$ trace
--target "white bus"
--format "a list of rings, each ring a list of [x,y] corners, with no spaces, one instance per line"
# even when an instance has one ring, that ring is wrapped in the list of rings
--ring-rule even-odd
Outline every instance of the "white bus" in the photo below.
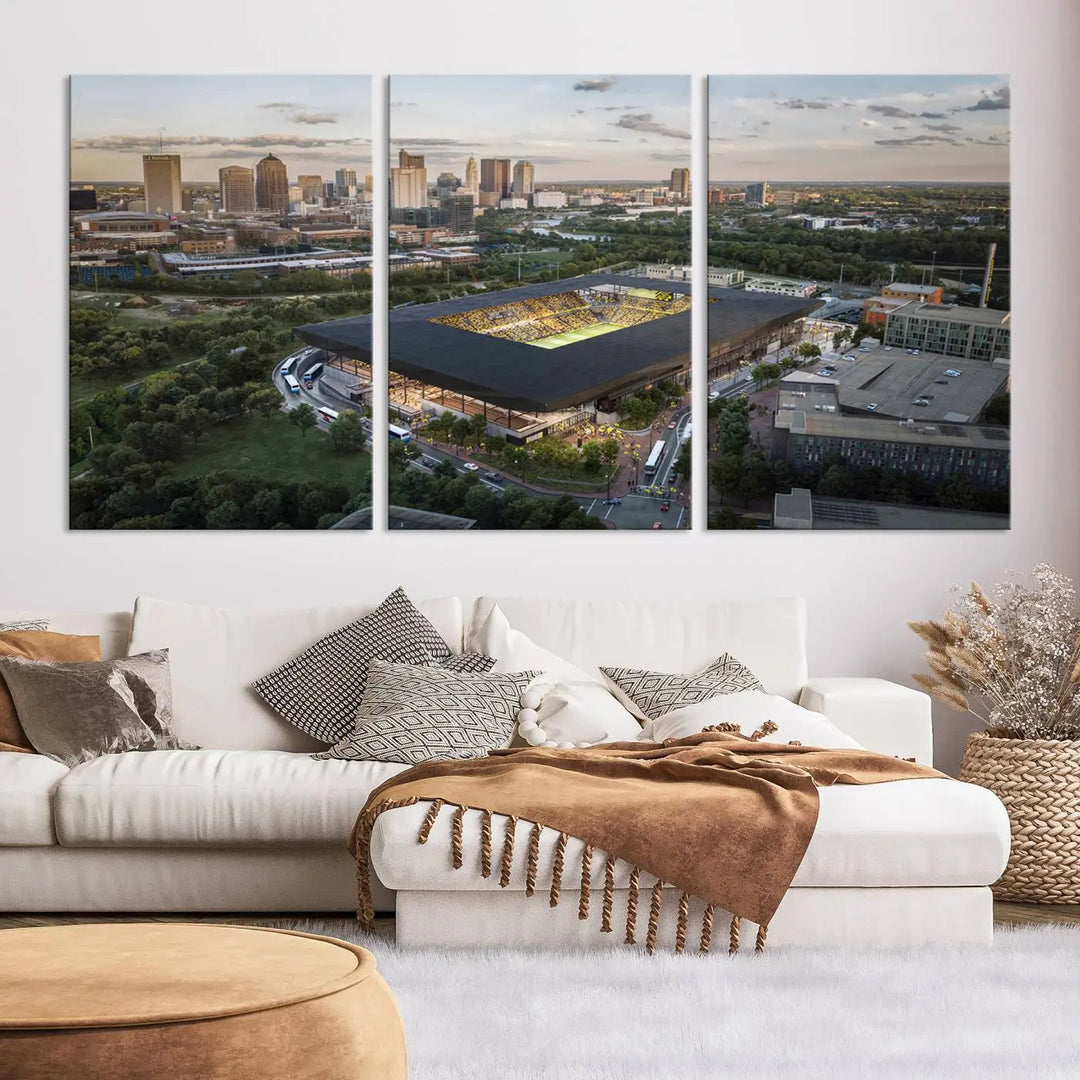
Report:
[[[388,425],[389,438],[404,443],[409,443],[411,436],[410,429],[392,424]]]
[[[305,371],[303,375],[304,382],[307,388],[311,389],[315,379],[320,375],[324,367],[323,363],[317,363]]]
[[[284,380],[290,392],[295,395],[299,395],[300,391],[300,385],[293,375],[286,373],[284,376]]]
[[[320,418],[328,424],[329,424],[338,419],[339,413],[334,409],[324,406],[320,406],[317,411]]]
[[[664,455],[665,444],[665,440],[660,440],[654,445],[650,454],[643,468],[643,474],[647,477],[653,476],[657,471]]]
[[[690,440],[692,437],[693,422],[691,421],[686,424],[682,438],[683,442]]]
[[[295,359],[290,357],[281,365],[280,374],[284,376],[290,373],[294,360]]]

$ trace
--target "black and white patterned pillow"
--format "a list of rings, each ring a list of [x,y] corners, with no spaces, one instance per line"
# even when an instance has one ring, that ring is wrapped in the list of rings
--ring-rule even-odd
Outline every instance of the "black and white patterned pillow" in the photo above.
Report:
[[[368,662],[377,659],[416,665],[445,664],[452,652],[430,621],[412,603],[400,587],[367,616],[330,633],[275,670],[251,683],[251,688],[289,723],[324,743],[333,744],[352,732],[357,711],[364,696]]]
[[[373,760],[413,765],[432,760],[477,758],[510,743],[523,691],[540,672],[530,671],[495,674],[465,674],[449,671],[444,667],[419,667],[373,660],[368,667],[367,689],[357,715],[355,730],[329,750],[312,756],[319,759]]]
[[[674,710],[729,693],[751,690],[763,691],[764,687],[750,669],[727,653],[701,671],[689,675],[658,672],[632,668],[600,667],[616,696],[629,710],[644,720],[654,720]]]
[[[0,621],[0,632],[48,631],[49,625],[49,620],[45,619],[35,619],[31,620],[24,620]]]

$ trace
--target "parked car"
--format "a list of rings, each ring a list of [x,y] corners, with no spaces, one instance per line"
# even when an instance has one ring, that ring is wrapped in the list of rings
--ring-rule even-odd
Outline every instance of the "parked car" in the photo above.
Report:
[[[652,524],[651,528],[654,530],[658,530],[663,528],[661,521],[657,521]]]
[[[957,369],[948,369],[944,371],[944,375],[950,378],[954,378],[962,376],[962,371]]]
[[[603,500],[603,505],[612,506],[618,506],[622,504],[622,499],[618,497],[613,497]]]
[[[670,511],[670,502],[664,500],[659,507],[660,511],[665,512]]]
[[[877,410],[879,406],[879,403],[873,402],[866,406],[867,411],[871,411],[872,412]]]
[[[667,426],[669,431],[670,430],[674,430],[676,427],[676,423],[675,421],[671,421]]]

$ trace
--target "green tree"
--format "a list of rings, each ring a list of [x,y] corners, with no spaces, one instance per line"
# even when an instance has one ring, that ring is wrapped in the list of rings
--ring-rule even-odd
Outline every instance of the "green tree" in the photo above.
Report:
[[[272,387],[254,389],[247,397],[247,407],[253,411],[259,412],[268,423],[273,414],[281,410],[282,400],[280,393]]]
[[[798,355],[807,360],[817,358],[822,355],[822,351],[818,345],[810,342],[801,342],[797,349]]]
[[[354,410],[347,409],[340,412],[337,418],[330,423],[328,431],[331,443],[336,451],[343,453],[350,453],[355,452],[363,448],[366,437],[358,415]]]
[[[618,460],[620,449],[619,442],[611,437],[602,441],[600,448],[601,461],[606,470],[606,484],[607,498],[611,498],[611,486],[614,473],[614,467]]]
[[[290,422],[299,428],[303,437],[306,437],[306,431],[311,428],[316,426],[317,420],[317,415],[312,407],[308,403],[303,403],[289,411],[289,418]]]
[[[722,502],[726,494],[734,490],[739,480],[741,469],[741,457],[736,453],[723,453],[714,463],[711,468],[711,477],[712,483],[717,492],[718,498]]]
[[[729,399],[721,416],[718,425],[721,453],[739,455],[750,441],[749,411],[749,402],[744,396],[736,399]]]

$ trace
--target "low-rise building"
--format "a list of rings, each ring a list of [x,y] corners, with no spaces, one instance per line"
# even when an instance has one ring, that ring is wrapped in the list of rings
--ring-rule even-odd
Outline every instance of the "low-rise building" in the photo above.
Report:
[[[567,204],[567,194],[563,191],[553,190],[535,191],[532,196],[532,204],[534,208],[553,209],[564,208]]]
[[[745,289],[749,292],[759,292],[779,295],[809,298],[813,296],[817,289],[816,283],[786,279],[761,277],[752,277],[745,280]]]
[[[952,357],[990,362],[1010,357],[1010,312],[993,309],[909,301],[887,314],[883,340],[887,346],[917,349]]]

